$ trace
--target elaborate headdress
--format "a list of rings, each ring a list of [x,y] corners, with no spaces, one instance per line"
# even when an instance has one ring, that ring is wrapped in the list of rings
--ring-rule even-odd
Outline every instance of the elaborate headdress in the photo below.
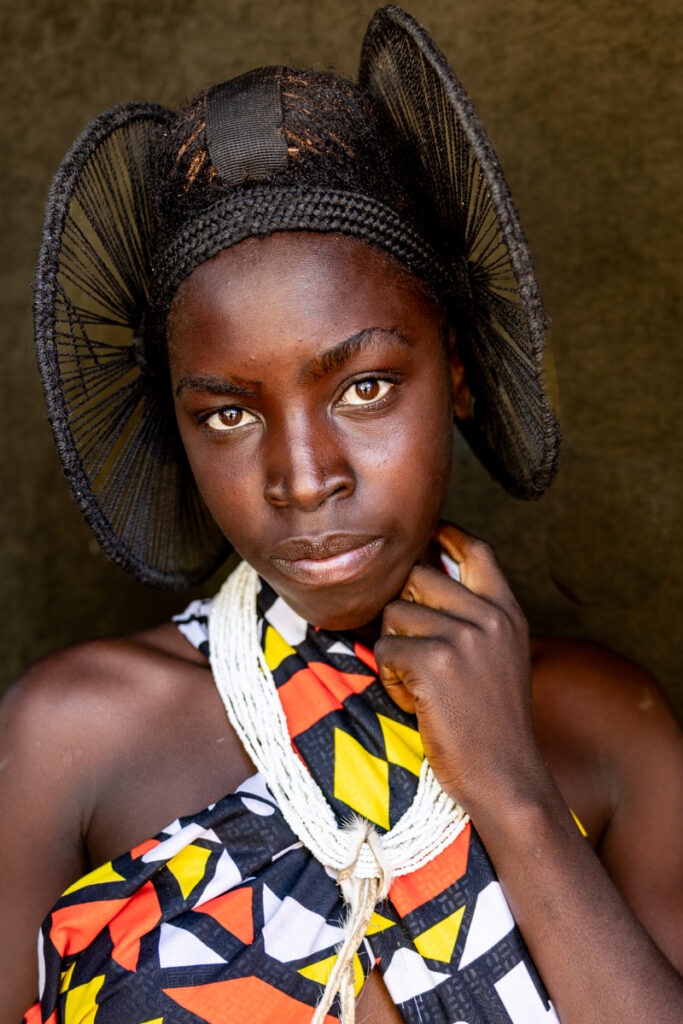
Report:
[[[512,494],[530,499],[544,493],[555,471],[559,433],[543,387],[542,358],[546,322],[529,251],[494,150],[460,83],[425,31],[401,9],[390,5],[375,13],[363,43],[358,87],[334,76],[307,74],[310,95],[329,92],[333,108],[352,129],[344,139],[332,130],[316,140],[300,130],[299,73],[287,68],[261,68],[211,89],[180,114],[144,103],[123,104],[96,117],[79,137],[54,177],[48,201],[35,288],[36,343],[50,421],[71,490],[104,552],[139,579],[160,587],[184,587],[210,575],[230,549],[208,512],[194,482],[177,432],[166,374],[164,336],[166,312],[177,286],[201,263],[243,239],[283,230],[342,232],[386,250],[424,279],[453,317],[475,404],[472,417],[460,426],[481,461]]]

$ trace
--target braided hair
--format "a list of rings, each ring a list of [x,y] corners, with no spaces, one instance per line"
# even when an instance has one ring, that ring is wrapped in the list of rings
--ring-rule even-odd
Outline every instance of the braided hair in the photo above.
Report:
[[[395,134],[387,130],[361,87],[334,73],[284,68],[262,70],[276,71],[280,91],[281,127],[287,156],[260,168],[258,174],[243,172],[239,181],[226,181],[213,160],[207,121],[211,90],[204,91],[178,113],[160,141],[157,156],[156,208],[158,225],[155,308],[159,332],[168,315],[171,299],[182,278],[201,262],[244,237],[266,235],[278,230],[343,231],[387,251],[423,279],[432,295],[437,289],[432,281],[444,273],[429,274],[425,269],[436,261],[426,240],[436,234],[434,218],[409,179],[417,173],[407,152],[400,147]],[[249,230],[235,236],[225,225],[231,220],[220,200],[231,205],[233,223],[238,223],[245,203],[251,210],[250,197],[259,217],[250,212]],[[297,200],[294,218],[287,199],[284,212],[282,197],[304,190],[325,212],[307,216],[306,202]],[[393,244],[388,245],[375,229],[382,217],[380,208],[394,215]],[[213,240],[217,230],[225,243],[219,246]],[[409,245],[400,242],[403,235],[415,236]],[[350,210],[356,225],[349,229]],[[212,231],[211,217],[216,219],[216,231]]]
[[[410,170],[407,154],[399,148],[395,136],[385,131],[377,113],[360,87],[335,73],[287,68],[280,69],[283,132],[289,159],[284,166],[272,169],[258,182],[245,176],[239,187],[247,189],[257,184],[280,186],[305,184],[312,188],[347,190],[375,198],[391,206],[399,216],[409,221],[419,219],[414,200],[406,184]],[[162,141],[159,154],[160,178],[158,196],[160,219],[169,233],[202,209],[212,204],[227,189],[211,160],[206,133],[207,89],[180,111]]]

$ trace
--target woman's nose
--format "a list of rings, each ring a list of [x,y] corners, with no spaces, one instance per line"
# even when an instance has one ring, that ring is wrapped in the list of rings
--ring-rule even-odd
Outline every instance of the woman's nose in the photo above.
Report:
[[[275,433],[268,447],[268,461],[264,494],[267,501],[275,507],[295,507],[305,511],[314,511],[331,498],[340,498],[349,496],[355,488],[354,476],[348,460],[334,437],[319,425],[314,429],[312,424],[287,425]]]

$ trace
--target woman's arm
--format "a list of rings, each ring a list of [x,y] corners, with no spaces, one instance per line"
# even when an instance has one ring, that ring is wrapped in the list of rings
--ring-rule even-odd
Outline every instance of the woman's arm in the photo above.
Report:
[[[0,845],[0,961],[3,965],[3,979],[0,985],[0,1020],[9,1024],[19,1021],[38,993],[37,940],[41,922],[64,888],[89,869],[81,839],[88,787],[88,745],[82,733],[82,710],[69,696],[69,656],[66,652],[49,657],[34,666],[9,690],[0,709],[0,817],[3,839]]]
[[[683,736],[659,687],[642,668],[609,650],[584,641],[550,639],[533,642],[534,722],[539,745],[566,803],[583,818],[603,866],[640,922],[679,972],[683,964]]]
[[[528,634],[525,621],[488,546],[451,527],[441,527],[436,539],[460,565],[462,584],[428,567],[415,566],[400,599],[385,610],[383,634],[375,649],[383,684],[398,704],[417,713],[427,756],[443,787],[469,811],[494,864],[514,916],[564,1024],[613,1021],[628,1024],[649,1020],[678,1024],[683,1008],[683,988],[673,968],[641,927],[576,826],[543,761],[533,732]],[[607,861],[614,872],[628,873],[630,828],[623,832],[626,813],[617,811],[603,842]],[[681,775],[681,755],[669,726],[658,725],[641,742],[637,751],[642,761],[664,746],[669,750],[658,766]],[[655,779],[643,769],[642,784],[657,807],[657,817],[683,819],[672,778]],[[672,908],[662,906],[648,917],[647,924],[672,956]],[[662,892],[670,894],[675,883],[675,859],[667,856],[661,866]],[[649,801],[646,793],[635,796],[624,791],[621,804],[642,808]],[[680,826],[667,842],[681,850]],[[641,897],[631,892],[636,907]]]

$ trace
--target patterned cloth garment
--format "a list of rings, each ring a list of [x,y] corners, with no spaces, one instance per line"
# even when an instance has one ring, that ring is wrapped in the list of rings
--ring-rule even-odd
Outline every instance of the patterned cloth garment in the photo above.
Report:
[[[195,815],[177,820],[157,836],[79,879],[63,894],[42,926],[39,943],[41,997],[23,1019],[29,1024],[309,1024],[342,940],[343,904],[335,879],[302,845],[287,824],[261,776],[257,773],[220,801]],[[375,965],[406,1024],[547,1024],[558,1020],[509,910],[487,854],[470,823],[449,847],[420,870],[394,879],[387,899],[378,905],[354,963],[357,995]],[[382,833],[391,828],[412,800],[424,754],[415,719],[395,706],[377,679],[373,654],[350,635],[310,627],[262,582],[258,601],[259,635],[280,696],[294,747],[311,771],[341,823],[353,812],[370,819]],[[199,601],[174,620],[187,639],[207,655],[209,601]],[[338,998],[325,1021],[338,1022]]]

